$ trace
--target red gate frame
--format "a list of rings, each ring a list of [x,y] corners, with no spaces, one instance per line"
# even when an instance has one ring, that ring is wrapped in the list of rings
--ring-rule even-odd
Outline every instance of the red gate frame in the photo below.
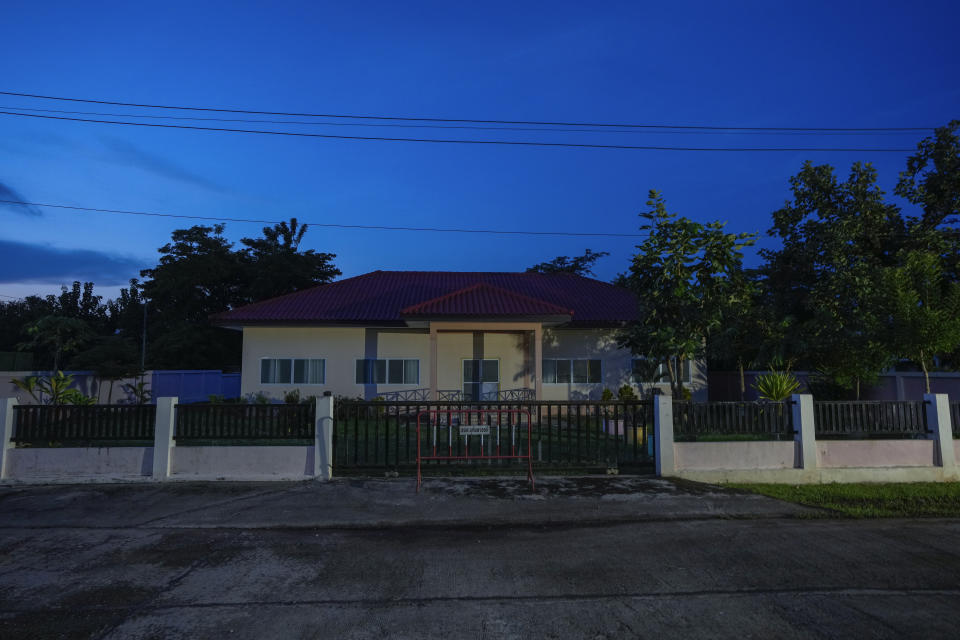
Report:
[[[531,490],[536,489],[532,469],[532,418],[530,410],[510,409],[438,409],[423,411],[417,414],[417,482],[416,489],[418,493],[422,484],[422,460],[461,460],[526,459]],[[452,450],[452,444],[448,445],[448,456],[437,455],[437,446],[434,442],[432,455],[422,456],[421,445],[421,418],[426,415],[432,416],[442,414],[479,414],[482,421],[485,414],[496,414],[525,415],[527,419],[527,455],[517,455],[515,445],[511,443],[510,455],[501,454],[500,445],[496,444],[496,455],[485,455],[482,443],[479,455],[469,455],[469,446],[464,456],[454,456]],[[447,428],[452,430],[454,426],[448,423]],[[498,423],[497,429],[501,428]]]

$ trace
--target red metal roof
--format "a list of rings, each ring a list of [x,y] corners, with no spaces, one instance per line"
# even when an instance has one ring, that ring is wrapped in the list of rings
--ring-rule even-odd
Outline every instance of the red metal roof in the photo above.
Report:
[[[212,318],[216,324],[231,326],[254,325],[326,325],[333,324],[399,326],[406,324],[404,312],[429,307],[436,316],[507,317],[572,315],[568,327],[614,327],[637,319],[637,303],[632,293],[608,283],[570,274],[513,273],[509,272],[450,272],[377,271],[259,302],[219,314]]]
[[[420,303],[401,310],[401,315],[424,317],[449,316],[568,316],[573,315],[573,311],[532,297],[516,293],[484,283],[476,284]]]

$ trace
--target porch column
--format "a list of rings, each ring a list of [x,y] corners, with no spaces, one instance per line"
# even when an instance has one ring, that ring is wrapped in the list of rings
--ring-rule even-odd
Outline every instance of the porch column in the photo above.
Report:
[[[543,338],[542,325],[538,324],[534,331],[534,346],[533,351],[535,378],[535,396],[536,400],[542,400],[542,342]]]
[[[438,393],[438,342],[437,344],[438,334],[437,330],[431,322],[430,331],[430,398],[435,401],[439,400]]]

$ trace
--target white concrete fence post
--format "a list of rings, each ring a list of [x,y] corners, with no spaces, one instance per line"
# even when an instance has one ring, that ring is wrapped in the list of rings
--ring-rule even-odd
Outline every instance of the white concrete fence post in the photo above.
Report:
[[[813,398],[811,394],[792,394],[791,400],[792,424],[795,432],[795,441],[799,450],[799,461],[798,468],[806,470],[815,470],[818,465]]]
[[[944,471],[944,475],[955,472],[957,464],[953,440],[949,401],[948,394],[924,394],[925,407],[928,431],[928,438],[936,441],[937,460]]]
[[[157,402],[153,456],[153,472],[152,476],[154,480],[164,480],[170,478],[172,451],[175,445],[175,409],[178,402],[178,397],[159,397]]]
[[[19,403],[16,397],[8,397],[6,398],[0,398],[0,439],[2,439],[2,444],[0,444],[0,479],[8,477],[7,453],[13,446],[12,440],[14,425],[14,407]]]
[[[331,480],[333,475],[333,455],[332,446],[334,403],[331,391],[326,391],[323,396],[316,397],[316,417],[314,455],[314,476],[316,480]]]
[[[654,429],[654,439],[656,459],[656,472],[657,476],[673,475],[675,471],[674,430],[672,397],[667,395],[653,395]]]

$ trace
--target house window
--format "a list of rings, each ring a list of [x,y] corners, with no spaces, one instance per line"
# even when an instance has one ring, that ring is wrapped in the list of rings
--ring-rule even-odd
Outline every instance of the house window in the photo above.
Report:
[[[547,384],[563,384],[567,383],[594,384],[602,382],[602,369],[601,360],[597,359],[544,359],[542,363],[543,375],[543,382]]]
[[[419,360],[415,359],[357,359],[356,364],[356,384],[401,384],[414,385],[419,384],[420,374]]]
[[[654,375],[651,377],[650,373],[652,362],[646,358],[634,358],[631,362],[631,381],[636,384],[642,384],[662,382],[669,382],[669,372],[665,363],[661,363],[656,367]],[[692,383],[692,369],[690,359],[684,359],[681,374],[681,378],[684,383]],[[674,367],[677,366],[679,359],[675,357],[673,359]]]
[[[498,399],[500,374],[499,369],[499,360],[493,359],[463,359],[463,389],[464,399],[468,401],[494,400]]]
[[[325,384],[325,359],[269,358],[263,358],[261,362],[261,384]]]

